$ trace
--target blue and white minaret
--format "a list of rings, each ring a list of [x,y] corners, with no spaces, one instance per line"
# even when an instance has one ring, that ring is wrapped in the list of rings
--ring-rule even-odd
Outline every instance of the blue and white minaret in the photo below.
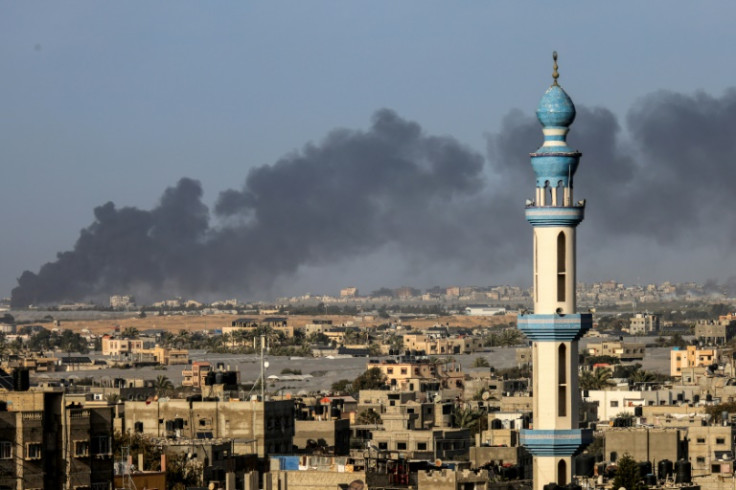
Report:
[[[568,146],[566,136],[576,116],[575,105],[558,83],[557,56],[555,51],[553,82],[540,101],[536,114],[543,127],[544,143],[536,152],[530,154],[536,181],[535,199],[526,203],[526,218],[533,225],[534,314],[521,314],[518,319],[518,326],[532,342],[533,370],[533,429],[522,431],[522,443],[534,457],[533,474],[535,490],[542,490],[547,483],[565,485],[572,481],[573,456],[593,440],[591,431],[579,429],[578,340],[591,326],[591,315],[576,313],[576,227],[583,220],[585,202],[573,200],[573,179],[582,153]]]

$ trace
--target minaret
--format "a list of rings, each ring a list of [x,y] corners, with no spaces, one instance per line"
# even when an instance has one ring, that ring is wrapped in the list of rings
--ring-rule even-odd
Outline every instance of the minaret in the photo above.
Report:
[[[579,429],[578,340],[591,326],[591,314],[576,314],[576,227],[584,218],[584,201],[573,202],[573,180],[581,154],[567,145],[566,136],[576,114],[574,103],[558,83],[557,52],[553,56],[554,62],[553,83],[541,99],[536,114],[543,127],[544,143],[536,152],[530,154],[536,181],[535,200],[527,202],[526,217],[533,227],[534,314],[519,314],[518,326],[533,343],[533,429],[522,431],[522,443],[534,457],[533,470],[534,490],[541,490],[549,483],[564,485],[571,483],[573,471],[573,456],[593,440],[591,431]]]

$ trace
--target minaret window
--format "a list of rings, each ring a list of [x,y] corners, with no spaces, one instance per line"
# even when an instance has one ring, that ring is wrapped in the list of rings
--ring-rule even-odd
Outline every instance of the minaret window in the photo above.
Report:
[[[558,349],[558,360],[557,364],[558,372],[558,417],[566,417],[567,399],[567,361],[566,348],[565,344],[561,344]]]
[[[552,199],[552,189],[551,189],[549,181],[545,181],[544,194],[544,201],[542,205],[547,206],[551,205]]]
[[[566,246],[566,240],[565,233],[561,231],[558,235],[557,240],[557,301],[562,302],[566,301]]]
[[[567,484],[566,478],[567,474],[567,465],[564,459],[560,459],[557,466],[557,485],[563,486]]]

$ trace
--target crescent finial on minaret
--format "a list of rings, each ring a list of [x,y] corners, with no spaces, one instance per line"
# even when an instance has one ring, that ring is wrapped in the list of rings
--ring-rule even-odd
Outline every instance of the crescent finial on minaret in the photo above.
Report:
[[[552,74],[553,80],[553,85],[558,85],[558,79],[559,75],[558,70],[558,66],[557,61],[558,55],[556,51],[554,51],[553,54],[553,76]]]

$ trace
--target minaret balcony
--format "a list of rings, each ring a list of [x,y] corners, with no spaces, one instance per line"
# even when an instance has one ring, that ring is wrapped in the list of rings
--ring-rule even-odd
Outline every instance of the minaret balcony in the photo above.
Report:
[[[570,342],[579,340],[583,334],[592,328],[592,314],[588,313],[581,314],[522,314],[517,317],[517,328],[523,332],[531,341],[547,341]]]
[[[592,429],[569,429],[567,430],[521,430],[521,444],[534,456],[572,456],[577,454],[593,441]]]
[[[526,207],[525,214],[527,220],[534,226],[563,226],[576,227],[584,218],[584,212],[585,208],[584,201],[571,207],[543,206],[530,206]]]

